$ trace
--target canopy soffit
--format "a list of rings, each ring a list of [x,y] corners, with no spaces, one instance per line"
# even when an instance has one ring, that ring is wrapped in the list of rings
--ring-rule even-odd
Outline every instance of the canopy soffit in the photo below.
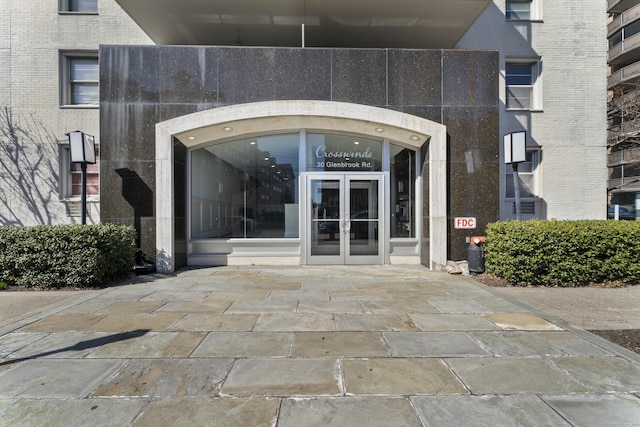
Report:
[[[182,45],[269,46],[300,47],[303,43],[303,24],[304,28],[304,47],[393,48],[444,49],[454,48],[457,42],[489,4],[489,0],[254,0],[116,0],[157,45]]]

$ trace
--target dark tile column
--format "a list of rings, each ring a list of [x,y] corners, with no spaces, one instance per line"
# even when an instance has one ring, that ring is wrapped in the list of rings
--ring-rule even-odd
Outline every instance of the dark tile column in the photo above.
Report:
[[[498,53],[485,51],[443,51],[443,122],[446,126],[449,138],[448,153],[448,194],[449,200],[448,213],[449,259],[457,260],[466,259],[467,237],[484,234],[486,224],[499,220],[499,142]],[[475,230],[454,229],[453,219],[456,217],[477,217],[477,226]]]
[[[137,242],[145,259],[155,260],[155,125],[159,120],[159,66],[158,47],[102,46],[100,51],[101,96],[100,137],[101,168],[100,175],[101,201],[101,221],[132,226],[136,228]]]

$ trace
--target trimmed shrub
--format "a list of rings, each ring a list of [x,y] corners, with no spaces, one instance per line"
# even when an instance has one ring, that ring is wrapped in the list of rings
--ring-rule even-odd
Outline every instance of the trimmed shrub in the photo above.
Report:
[[[640,284],[640,222],[631,221],[577,220],[579,221],[534,220],[500,222],[489,224],[486,231],[485,260],[486,272],[505,279],[517,286],[534,286],[539,285],[568,287],[583,286],[593,283],[606,283],[622,285]]]
[[[135,233],[134,228],[110,224],[96,225],[67,225],[20,227],[10,226],[0,227],[0,280],[8,285],[44,288],[55,288],[71,286],[90,287],[104,287],[110,281],[122,278],[130,273],[135,262]]]

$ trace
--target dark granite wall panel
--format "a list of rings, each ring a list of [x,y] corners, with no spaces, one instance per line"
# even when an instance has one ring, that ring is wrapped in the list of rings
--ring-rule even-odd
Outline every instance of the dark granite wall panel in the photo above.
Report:
[[[165,103],[214,103],[218,101],[217,90],[217,50],[204,47],[195,47],[187,49],[174,46],[160,47],[160,71],[159,75],[160,93],[160,102]]]
[[[274,80],[275,88],[275,99],[290,100],[306,99],[311,100],[331,100],[331,51],[324,49],[279,49],[275,51],[276,61]]]
[[[499,68],[497,62],[497,52],[477,51],[467,51],[449,50],[443,52],[443,77],[442,81],[443,91],[442,105],[449,106],[483,106],[496,107]]]
[[[159,56],[160,50],[155,46],[102,46],[100,50],[100,67],[101,71],[100,84],[100,94],[101,102],[111,102],[156,103],[160,101],[159,90]]]
[[[393,105],[388,107],[389,109],[394,110],[413,115],[433,121],[438,123],[442,123],[442,106],[401,106]]]
[[[498,219],[498,56],[497,52],[384,49],[322,49],[180,46],[101,46],[101,216],[103,221],[132,224],[140,230],[140,240],[144,254],[153,255],[155,248],[154,192],[166,190],[155,188],[155,124],[178,116],[221,106],[250,102],[291,99],[328,100],[380,106],[447,124],[449,141],[449,253],[452,260],[466,257],[465,236],[482,233],[485,224]],[[186,149],[180,145],[175,149],[176,239],[176,266],[186,263]],[[423,199],[424,223],[423,246],[426,250],[423,262],[428,265],[428,166],[423,171],[425,193]],[[476,216],[481,227],[472,232],[453,229],[453,216]],[[138,198],[132,194],[131,187],[142,193]]]
[[[331,100],[376,106],[387,106],[387,55],[386,50],[337,49],[332,51],[332,95]]]
[[[449,259],[460,260],[466,258],[466,237],[473,235],[483,234],[487,223],[499,220],[499,157],[497,140],[498,132],[498,110],[489,108],[443,107],[443,122],[447,127],[449,138],[448,150],[449,224]],[[453,218],[468,216],[476,217],[478,225],[477,230],[458,230],[453,227]]]
[[[417,50],[404,50],[394,49],[389,51],[389,105],[410,107],[419,106],[440,106],[442,99],[442,52],[438,50],[429,51]]]
[[[222,104],[229,105],[243,103],[265,101],[276,99],[276,87],[275,83],[276,67],[275,48],[219,48],[219,80],[218,84],[219,92],[219,100]]]
[[[184,115],[193,113],[217,107],[211,104],[179,104],[160,104],[160,121],[164,121]]]

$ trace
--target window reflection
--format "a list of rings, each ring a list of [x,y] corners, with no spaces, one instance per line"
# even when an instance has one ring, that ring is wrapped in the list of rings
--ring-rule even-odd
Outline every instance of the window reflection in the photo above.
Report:
[[[297,197],[299,134],[292,134],[263,136],[227,142],[193,150],[191,156],[191,237],[195,239],[206,238],[270,238],[299,237],[298,224],[299,213]]]
[[[415,237],[415,186],[416,174],[415,167],[416,163],[415,158],[415,151],[392,144],[390,145],[391,163],[391,199],[392,203],[391,208],[391,238]]]

